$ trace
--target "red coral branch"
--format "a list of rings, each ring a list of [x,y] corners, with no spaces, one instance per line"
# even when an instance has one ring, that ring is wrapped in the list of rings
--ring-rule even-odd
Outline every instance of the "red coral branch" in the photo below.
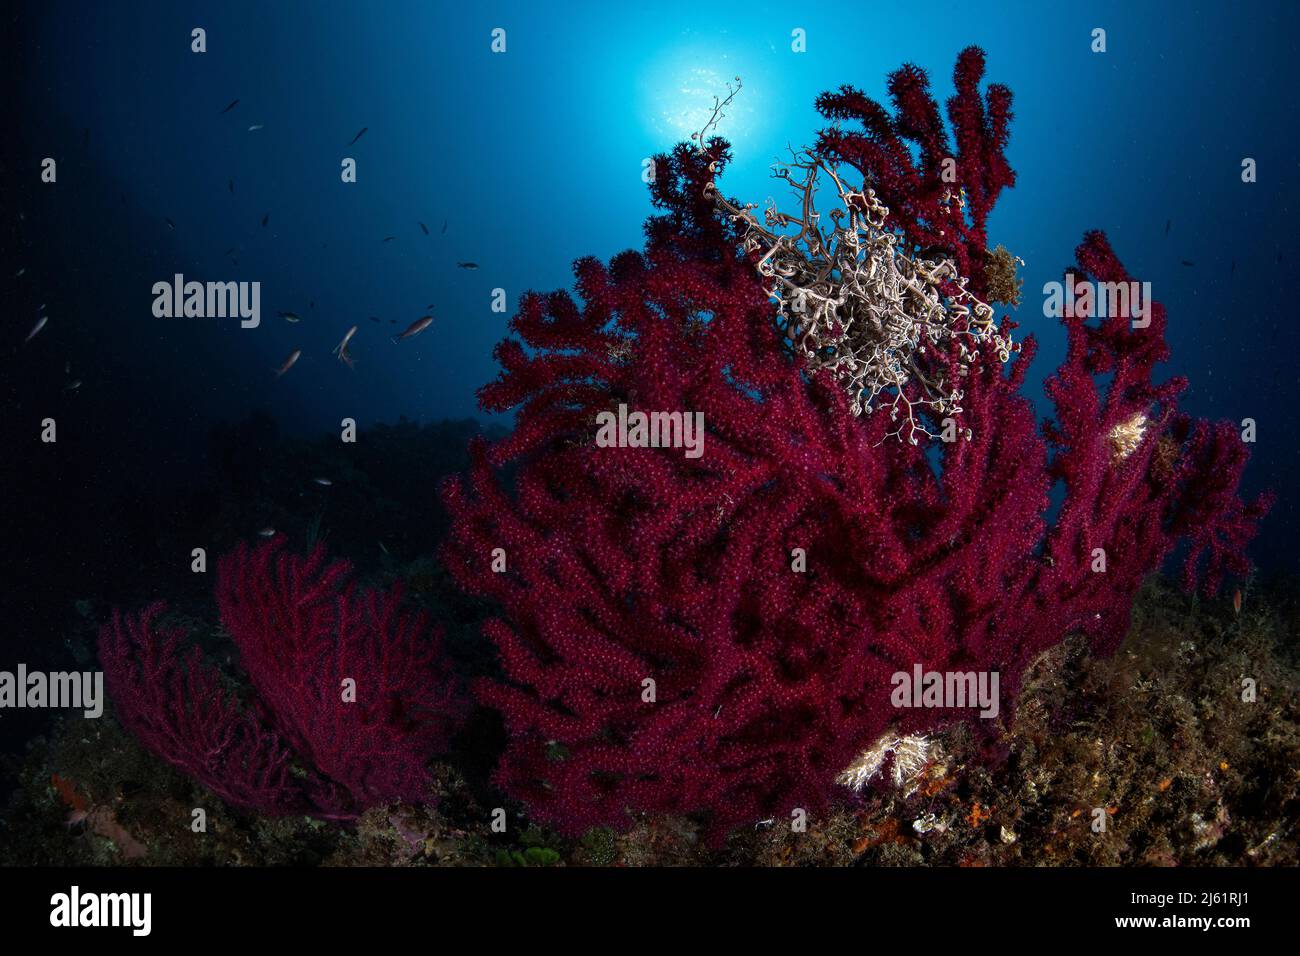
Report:
[[[240,708],[196,646],[182,656],[178,631],[157,632],[154,625],[164,606],[156,603],[134,618],[116,614],[100,635],[100,655],[118,719],[151,750],[231,803],[271,814],[309,813],[327,819],[351,819],[372,805],[396,801],[422,802],[429,800],[428,758],[443,749],[460,708],[455,685],[424,613],[402,611],[400,588],[384,593],[362,590],[349,583],[350,567],[344,562],[328,563],[321,546],[305,558],[281,552],[282,537],[250,550],[242,545],[219,561],[217,593],[222,623],[235,642],[255,695],[251,709]]]

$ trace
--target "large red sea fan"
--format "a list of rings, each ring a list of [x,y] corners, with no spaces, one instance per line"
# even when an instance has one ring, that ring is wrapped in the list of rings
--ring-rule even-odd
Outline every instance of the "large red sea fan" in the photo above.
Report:
[[[493,446],[475,443],[471,474],[449,481],[443,494],[454,520],[444,558],[464,588],[493,600],[500,612],[485,628],[499,650],[502,677],[478,685],[480,700],[502,711],[510,737],[497,780],[538,818],[574,834],[594,825],[625,827],[637,813],[700,813],[716,837],[762,818],[823,807],[837,791],[836,776],[886,733],[929,732],[972,712],[896,709],[890,704],[891,676],[900,671],[998,671],[1003,712],[1008,713],[1028,662],[1071,632],[1087,633],[1103,651],[1123,637],[1136,587],[1183,538],[1208,556],[1209,582],[1243,566],[1242,550],[1264,505],[1242,505],[1234,493],[1247,455],[1227,426],[1188,421],[1173,405],[1182,383],[1151,384],[1152,365],[1165,357],[1163,309],[1144,330],[1131,328],[1127,317],[1067,319],[1070,353],[1049,386],[1057,417],[1041,436],[1031,403],[1019,391],[1035,346],[1031,337],[1008,371],[985,348],[963,382],[963,441],[914,445],[889,438],[886,415],[852,417],[844,391],[792,355],[775,330],[774,309],[735,221],[719,214],[708,188],[727,160],[726,143],[714,138],[702,152],[684,144],[658,161],[645,252],[576,262],[577,293],[526,294],[497,355],[504,371],[479,393],[485,409],[518,411],[514,435]],[[959,147],[956,184],[970,199],[960,220],[941,201],[946,140],[921,70],[907,66],[891,80],[896,116],[850,89],[820,102],[829,116],[861,119],[863,131],[824,134],[821,155],[837,154],[886,196],[897,228],[916,245],[943,246],[980,290],[985,216],[1012,174],[1003,155],[1011,93],[996,86],[981,100],[982,53],[968,49],[958,61],[956,98],[948,104]],[[704,415],[704,455],[691,458],[681,448],[603,447],[595,441],[597,415],[620,407]],[[1126,277],[1100,233],[1080,246],[1078,276]],[[1049,528],[1049,491],[1064,485],[1066,504]],[[1135,435],[1118,455],[1112,433],[1120,425]],[[1109,553],[1105,573],[1094,571],[1097,547]],[[903,139],[922,141],[916,164]]]

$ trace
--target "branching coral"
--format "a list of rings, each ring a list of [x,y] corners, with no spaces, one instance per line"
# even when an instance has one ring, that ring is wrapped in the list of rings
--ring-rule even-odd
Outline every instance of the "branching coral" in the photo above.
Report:
[[[715,838],[755,820],[825,805],[839,785],[870,777],[872,748],[967,719],[996,739],[996,728],[960,708],[898,709],[890,704],[890,676],[901,670],[999,672],[1002,714],[1009,716],[1028,662],[1075,631],[1104,653],[1122,638],[1139,582],[1186,540],[1189,582],[1202,562],[1205,588],[1246,567],[1242,551],[1267,503],[1242,504],[1235,492],[1248,453],[1229,426],[1189,421],[1173,405],[1182,381],[1153,384],[1152,367],[1166,357],[1163,308],[1141,329],[1124,316],[1067,318],[1070,352],[1048,387],[1057,412],[1042,434],[1020,387],[1036,346],[1031,335],[1005,372],[991,336],[961,382],[965,441],[920,444],[885,440],[895,427],[881,414],[855,416],[833,365],[814,363],[777,331],[799,321],[770,303],[774,277],[754,268],[764,252],[824,303],[840,296],[821,268],[855,240],[812,237],[800,254],[773,239],[764,247],[735,199],[716,209],[727,144],[716,138],[659,158],[645,251],[575,264],[580,305],[566,292],[526,295],[497,354],[503,374],[479,393],[489,411],[519,410],[515,433],[495,446],[474,445],[472,472],[443,491],[454,522],[444,558],[464,588],[493,600],[500,612],[485,628],[501,654],[502,678],[479,683],[479,699],[502,712],[510,737],[496,779],[538,818],[575,834],[592,825],[626,826],[638,813],[689,812],[705,815]],[[958,142],[959,184],[945,184],[946,138],[922,71],[907,66],[891,79],[897,116],[849,89],[819,102],[835,120],[861,119],[862,132],[827,131],[813,160],[852,165],[891,209],[896,233],[950,261],[976,299],[987,291],[984,221],[999,190],[1014,179],[1003,155],[1011,94],[996,86],[980,97],[983,55],[968,49],[957,61],[957,96],[948,104]],[[709,438],[703,459],[654,448],[602,448],[592,439],[597,413],[618,405],[703,411]],[[1096,232],[1080,246],[1078,275],[1111,282],[1131,279]],[[1150,422],[1125,456],[1114,456],[1110,433],[1142,411]],[[1046,516],[1054,483],[1066,500],[1050,528]],[[935,361],[960,360],[960,336]],[[970,197],[965,207],[944,199],[955,188]],[[921,140],[916,164],[906,139]]]
[[[349,565],[327,562],[322,546],[305,558],[281,552],[282,537],[250,550],[242,546],[220,560],[217,591],[222,623],[232,637],[257,696],[253,708],[241,707],[197,647],[182,655],[179,631],[159,631],[156,622],[164,607],[156,603],[134,617],[115,614],[100,636],[100,656],[118,720],[151,750],[232,804],[270,814],[309,814],[326,819],[351,820],[373,805],[400,800],[417,803],[431,800],[428,758],[444,748],[461,710],[457,688],[424,614],[402,610],[400,588],[384,593],[359,589],[348,582]]]

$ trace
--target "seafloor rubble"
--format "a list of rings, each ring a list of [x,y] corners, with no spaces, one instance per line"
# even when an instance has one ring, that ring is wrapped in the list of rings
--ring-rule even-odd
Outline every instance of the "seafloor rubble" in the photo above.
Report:
[[[304,817],[268,819],[228,810],[218,799],[148,754],[112,720],[63,719],[12,762],[19,783],[0,819],[0,863],[127,865],[990,865],[1295,865],[1300,801],[1300,666],[1296,648],[1300,601],[1292,588],[1251,588],[1237,613],[1228,601],[1205,603],[1153,578],[1141,592],[1131,629],[1116,656],[1098,660],[1070,640],[1041,656],[1027,680],[1005,739],[1007,759],[991,766],[974,758],[973,742],[953,735],[904,791],[868,789],[797,833],[783,820],[736,832],[721,850],[708,849],[699,821],[682,818],[645,819],[623,835],[596,828],[578,839],[560,839],[492,791],[487,774],[502,742],[499,727],[486,715],[471,721],[446,764],[437,769],[437,808],[391,806],[372,809],[353,827],[338,827]],[[443,588],[419,562],[379,574],[414,579],[425,601],[438,606]],[[504,803],[510,818],[506,834],[491,832],[491,809]],[[190,830],[194,807],[207,808],[207,832]],[[1242,678],[1256,679],[1256,702],[1241,701]],[[86,619],[72,640],[94,641],[95,621]],[[207,646],[220,648],[223,638],[208,624]],[[1093,832],[1098,808],[1106,817],[1105,833]]]

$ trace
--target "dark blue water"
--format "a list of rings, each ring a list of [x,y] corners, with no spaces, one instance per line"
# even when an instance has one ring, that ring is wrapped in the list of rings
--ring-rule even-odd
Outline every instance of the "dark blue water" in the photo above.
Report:
[[[1297,361],[1290,298],[1297,204],[1295,4],[1207,5],[1104,3],[1047,11],[1042,4],[815,5],[741,4],[359,4],[355,3],[46,3],[5,15],[11,96],[18,120],[6,131],[3,353],[8,466],[24,475],[5,505],[24,517],[7,544],[16,622],[52,595],[69,600],[97,570],[85,555],[105,518],[154,488],[181,487],[202,473],[211,427],[265,408],[289,435],[336,431],[340,423],[474,416],[474,390],[497,374],[491,354],[522,291],[567,286],[573,258],[639,246],[648,204],[641,162],[698,128],[714,96],[737,74],[745,88],[719,130],[736,149],[725,190],[761,202],[776,192],[768,165],[816,135],[815,95],[847,82],[883,99],[886,74],[908,60],[929,69],[938,96],[949,95],[955,54],[972,42],[988,51],[988,76],[1016,93],[1010,158],[1020,178],[993,215],[989,237],[1025,259],[1025,303],[1017,317],[1044,345],[1029,384],[1036,394],[1065,347],[1056,321],[1041,316],[1041,285],[1060,277],[1085,229],[1104,228],[1127,265],[1170,309],[1171,373],[1192,380],[1183,406],[1192,413],[1260,423],[1247,489],[1276,488],[1281,498],[1253,552],[1266,571],[1294,571]],[[154,318],[152,286],[178,273],[190,279],[261,282],[262,325],[245,331],[234,320]],[[58,452],[36,456],[35,423],[52,414],[60,424]],[[428,312],[434,325],[397,346],[388,337]],[[352,324],[354,371],[329,354]],[[29,346],[19,346],[44,303],[51,322]],[[57,159],[57,184],[38,182],[42,158]],[[298,348],[302,359],[279,380],[271,371]],[[1242,158],[1258,161],[1258,183],[1241,182]],[[357,183],[340,182],[344,157],[358,161]],[[207,30],[207,53],[191,52],[192,28]],[[1107,30],[1107,52],[1089,50],[1094,27]],[[506,53],[491,52],[492,29],[506,30]],[[793,29],[806,31],[807,53],[791,52]],[[509,310],[492,311],[493,290],[504,289]]]

